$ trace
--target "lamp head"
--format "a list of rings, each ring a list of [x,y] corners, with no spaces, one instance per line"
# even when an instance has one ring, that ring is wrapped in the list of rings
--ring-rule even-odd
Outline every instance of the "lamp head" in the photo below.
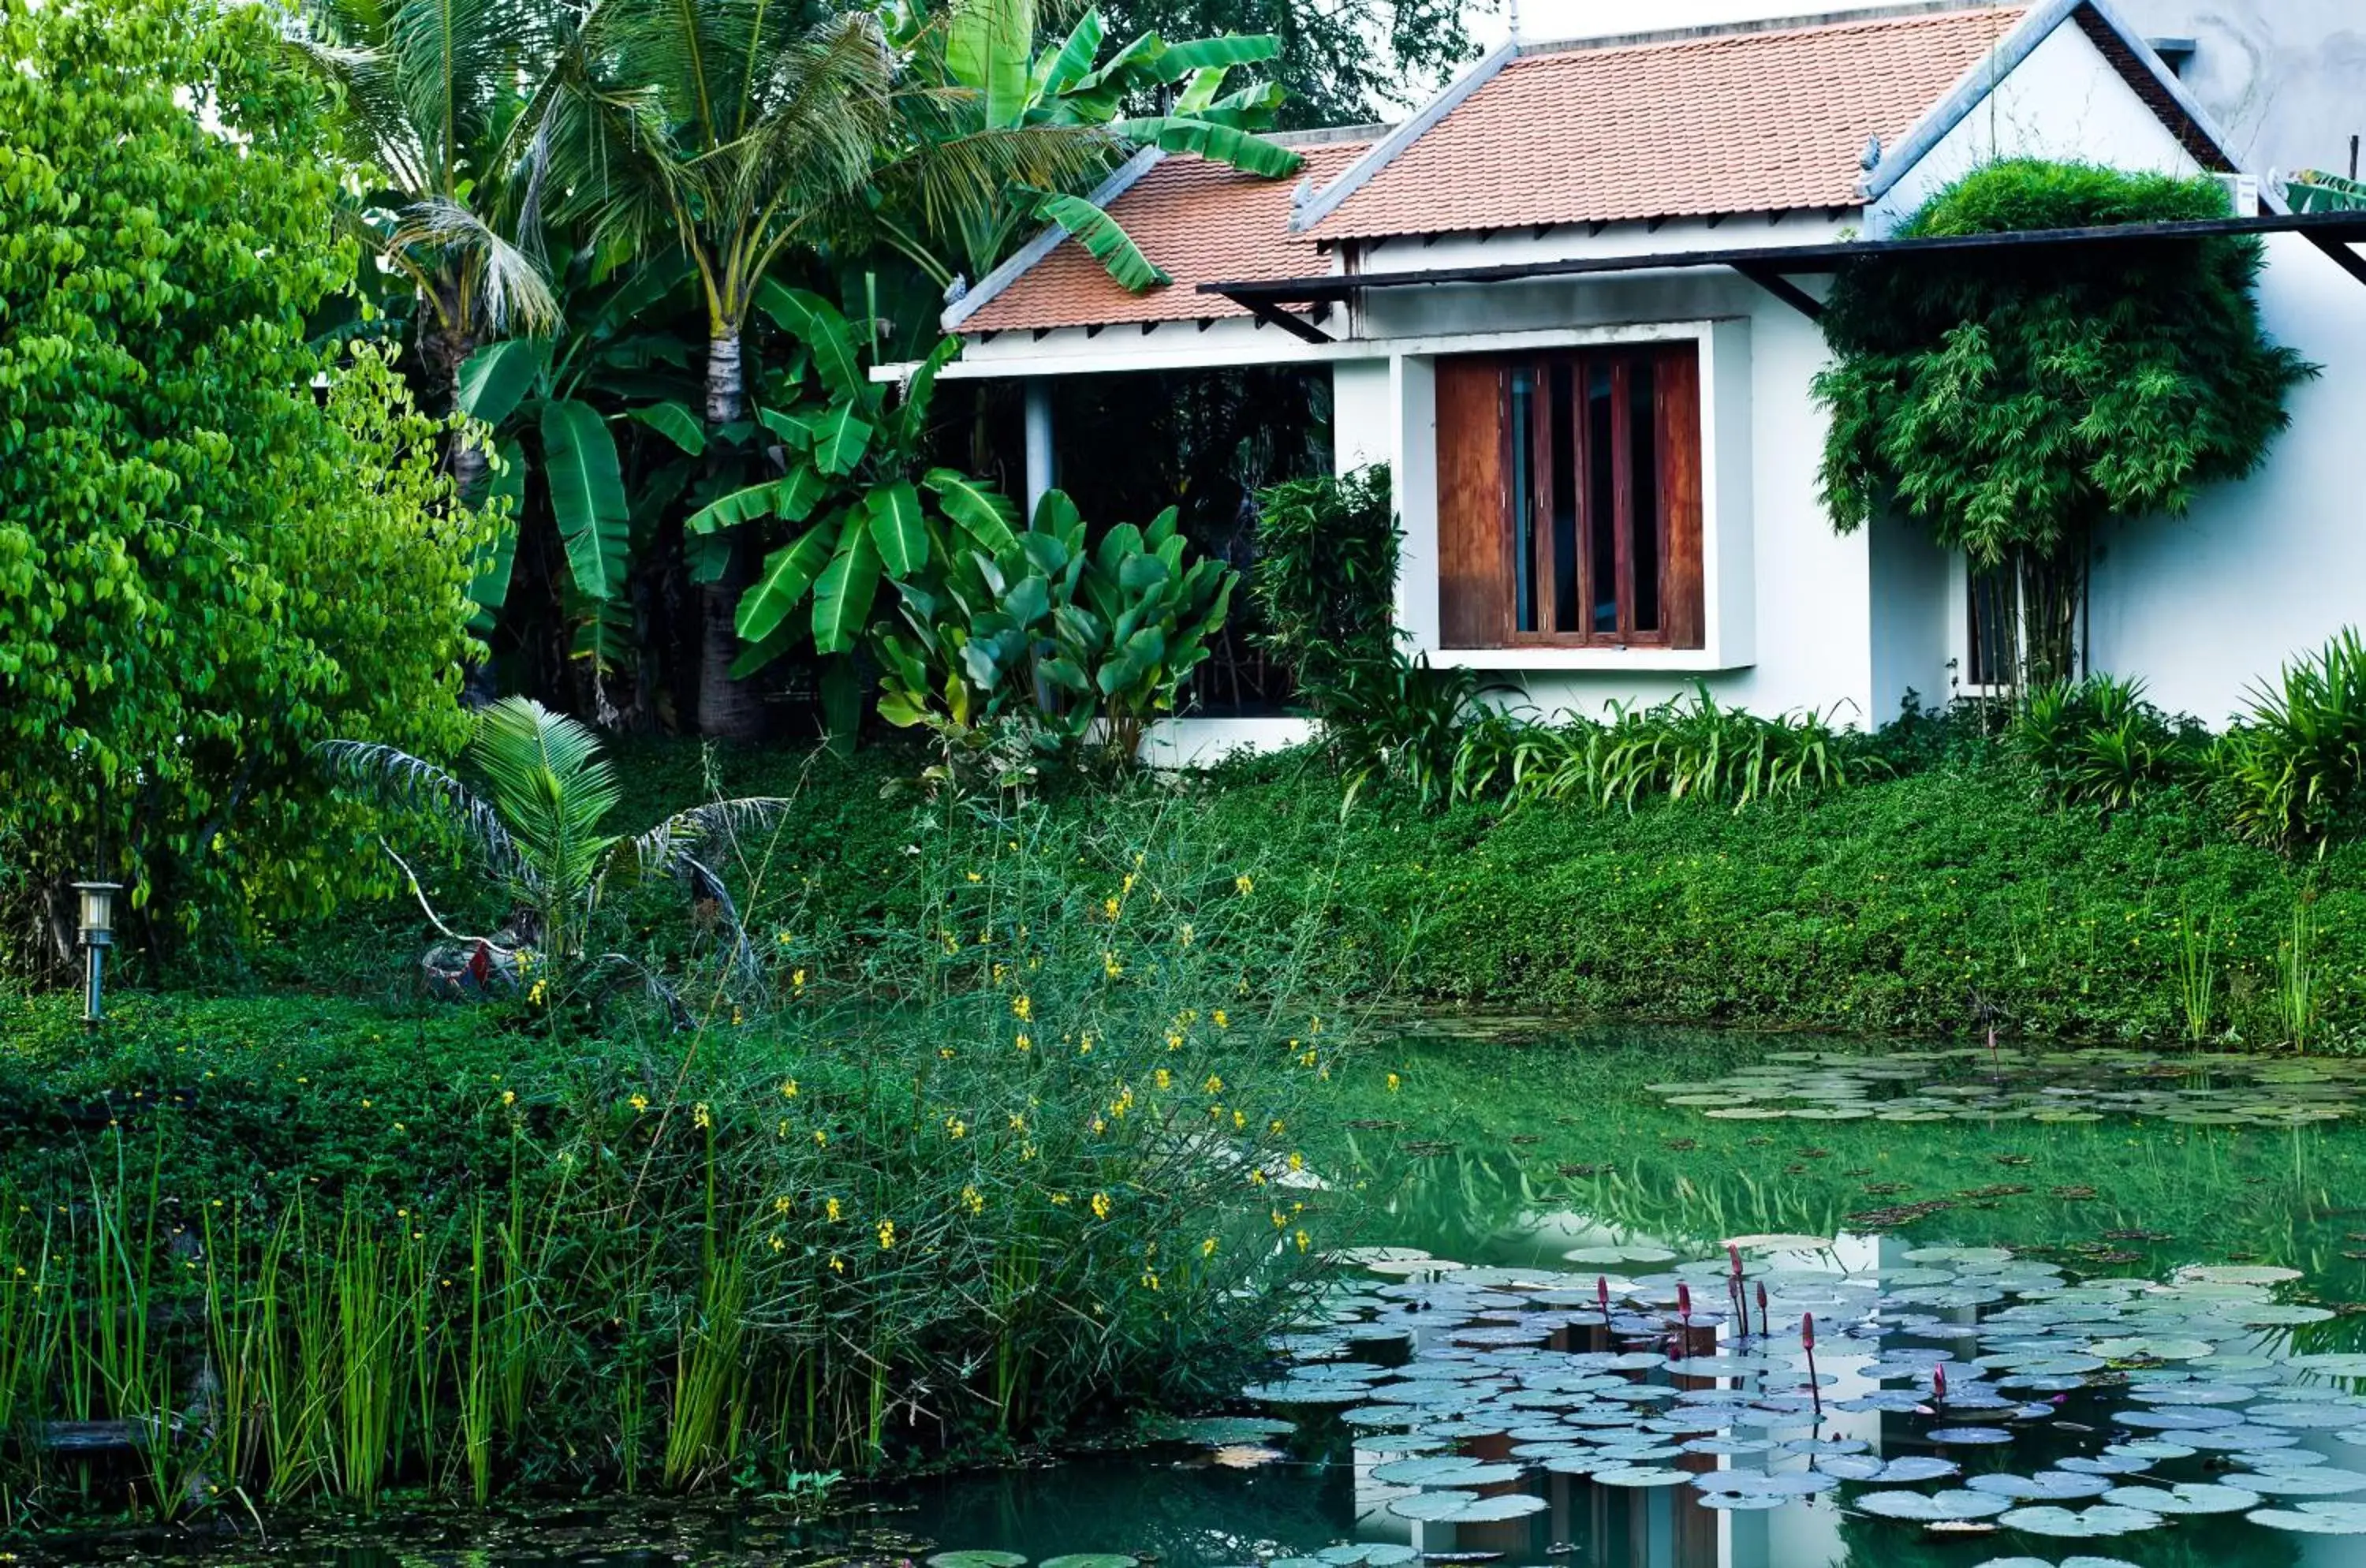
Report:
[[[80,882],[72,885],[78,895],[80,938],[84,946],[107,946],[112,944],[112,909],[115,895],[121,890],[121,885],[109,882]]]

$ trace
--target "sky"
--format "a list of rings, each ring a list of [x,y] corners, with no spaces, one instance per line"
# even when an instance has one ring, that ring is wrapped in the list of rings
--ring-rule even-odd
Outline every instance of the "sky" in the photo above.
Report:
[[[1875,0],[1518,0],[1522,36],[1533,40],[1686,27],[1739,20],[1792,17],[1861,8]],[[1472,33],[1487,48],[1501,41],[1507,33],[1506,0],[1474,0],[1470,11]]]

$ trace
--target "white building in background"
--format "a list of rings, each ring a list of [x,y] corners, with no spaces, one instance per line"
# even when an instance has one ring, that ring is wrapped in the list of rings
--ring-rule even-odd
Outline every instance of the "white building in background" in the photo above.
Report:
[[[1910,689],[1939,701],[1972,665],[1966,570],[1908,523],[1837,536],[1816,490],[1823,429],[1808,384],[1827,355],[1814,315],[1836,252],[1885,236],[1930,193],[1989,158],[2027,154],[2224,177],[2274,226],[2288,224],[2162,56],[2104,0],[2043,0],[2025,6],[1907,5],[1821,18],[1498,49],[1401,124],[1303,135],[1304,178],[1267,183],[1189,157],[1144,152],[1110,181],[1101,198],[1173,283],[1129,296],[1073,243],[1048,232],[946,310],[966,345],[948,377],[1027,379],[1252,365],[1297,365],[1331,377],[1337,466],[1389,461],[1405,536],[1398,617],[1414,648],[1515,681],[1543,711],[1673,695],[1701,681],[1722,701],[1765,713],[1808,707],[1871,727],[1889,718]],[[2251,681],[2366,614],[2366,515],[2357,456],[2366,401],[2366,229],[2270,233],[2260,297],[2268,330],[2325,367],[2290,399],[2293,423],[2256,478],[2214,491],[2183,520],[2149,519],[2100,542],[2085,635],[2092,667],[2142,678],[2162,705],[2222,720]],[[1030,489],[1051,481],[1047,399],[1031,397]],[[1184,751],[1248,737],[1185,730]]]

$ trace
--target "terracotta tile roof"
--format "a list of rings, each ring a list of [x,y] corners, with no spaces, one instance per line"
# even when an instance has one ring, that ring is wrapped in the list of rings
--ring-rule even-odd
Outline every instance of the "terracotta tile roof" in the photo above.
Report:
[[[1149,258],[1175,280],[1139,295],[1128,294],[1074,240],[1066,240],[960,325],[963,333],[1062,326],[1175,321],[1245,314],[1241,308],[1217,296],[1198,294],[1193,286],[1207,281],[1298,276],[1311,269],[1309,254],[1287,239],[1291,194],[1299,177],[1264,180],[1186,153],[1166,156],[1110,204],[1110,209]],[[1319,189],[1368,147],[1368,141],[1322,141],[1301,146],[1305,175]]]
[[[2025,14],[2014,5],[1643,43],[1558,49],[1521,55],[1414,141],[1299,239],[1313,241],[1792,209],[1854,206],[1868,137],[1893,145]]]

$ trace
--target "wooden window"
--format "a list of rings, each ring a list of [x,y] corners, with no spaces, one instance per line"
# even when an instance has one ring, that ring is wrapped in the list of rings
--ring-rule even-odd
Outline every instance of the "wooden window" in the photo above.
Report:
[[[1443,358],[1436,371],[1442,639],[1448,649],[1538,646],[1701,648],[1704,640],[1697,352],[1685,343],[1538,355]]]

